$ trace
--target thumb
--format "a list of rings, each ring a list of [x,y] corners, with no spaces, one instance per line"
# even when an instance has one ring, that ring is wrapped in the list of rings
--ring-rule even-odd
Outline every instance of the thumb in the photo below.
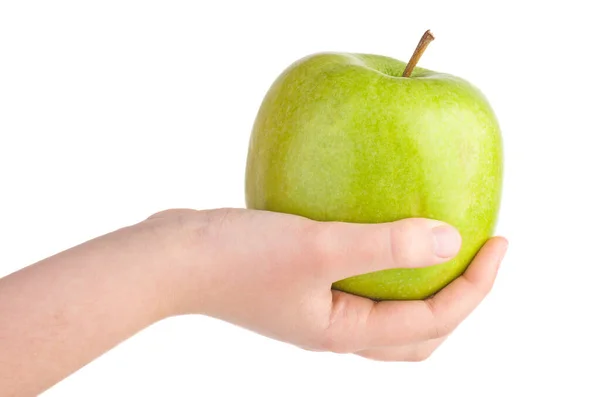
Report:
[[[314,238],[320,252],[321,263],[326,269],[328,276],[335,280],[382,270],[397,268],[409,268],[424,267],[442,263],[448,261],[459,252],[462,241],[459,232],[452,226],[439,221],[423,218],[409,218],[393,222],[377,224],[360,224],[337,222],[320,224]]]

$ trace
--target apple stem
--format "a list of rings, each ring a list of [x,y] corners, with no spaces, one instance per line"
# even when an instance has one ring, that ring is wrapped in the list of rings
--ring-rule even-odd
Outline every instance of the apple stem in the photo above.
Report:
[[[428,29],[423,35],[417,46],[404,71],[401,77],[408,77],[412,74],[413,70],[430,42],[434,40],[435,38],[431,32]]]

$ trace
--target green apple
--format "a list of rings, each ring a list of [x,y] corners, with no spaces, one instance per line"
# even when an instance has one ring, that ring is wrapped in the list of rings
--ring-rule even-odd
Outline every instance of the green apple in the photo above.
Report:
[[[480,91],[464,79],[414,66],[413,61],[409,71],[405,62],[381,55],[340,53],[317,53],[298,60],[279,76],[266,94],[255,121],[250,139],[246,169],[246,204],[248,208],[295,214],[315,220],[363,223],[381,223],[412,217],[424,217],[447,222],[459,230],[463,242],[459,255],[445,263],[420,269],[395,269],[354,276],[334,283],[332,288],[377,300],[400,300],[423,299],[436,293],[461,274],[494,230],[499,211],[503,169],[502,139],[498,121],[489,103]],[[419,46],[413,58],[418,60]]]

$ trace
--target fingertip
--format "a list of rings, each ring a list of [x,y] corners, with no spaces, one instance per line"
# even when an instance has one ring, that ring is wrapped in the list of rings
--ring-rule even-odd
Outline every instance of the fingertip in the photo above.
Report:
[[[495,278],[495,276],[503,259],[508,247],[508,240],[501,236],[494,236],[487,241],[479,251],[467,269],[464,276],[467,278],[472,280],[477,279]]]
[[[509,243],[508,239],[506,237],[502,236],[496,236],[495,239],[498,240],[501,245],[504,252],[508,249]]]
[[[497,262],[498,266],[500,262],[504,256],[507,251],[509,245],[508,241],[505,237],[501,236],[494,236],[488,240],[480,252],[484,250],[484,248],[487,249],[489,254],[496,257]]]
[[[508,249],[509,243],[507,239],[506,238],[501,236],[500,236],[495,237],[495,238],[497,242],[497,253],[496,268],[497,270],[500,266],[503,260]]]

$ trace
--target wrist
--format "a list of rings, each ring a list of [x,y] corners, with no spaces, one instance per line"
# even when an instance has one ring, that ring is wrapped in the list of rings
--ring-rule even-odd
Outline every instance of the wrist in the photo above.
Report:
[[[213,225],[216,211],[198,211],[189,209],[173,209],[160,212],[153,215],[143,222],[137,225],[150,241],[152,261],[157,265],[158,271],[154,274],[157,284],[155,301],[159,320],[169,317],[188,314],[204,314],[210,288],[210,267],[215,265],[208,258]]]

